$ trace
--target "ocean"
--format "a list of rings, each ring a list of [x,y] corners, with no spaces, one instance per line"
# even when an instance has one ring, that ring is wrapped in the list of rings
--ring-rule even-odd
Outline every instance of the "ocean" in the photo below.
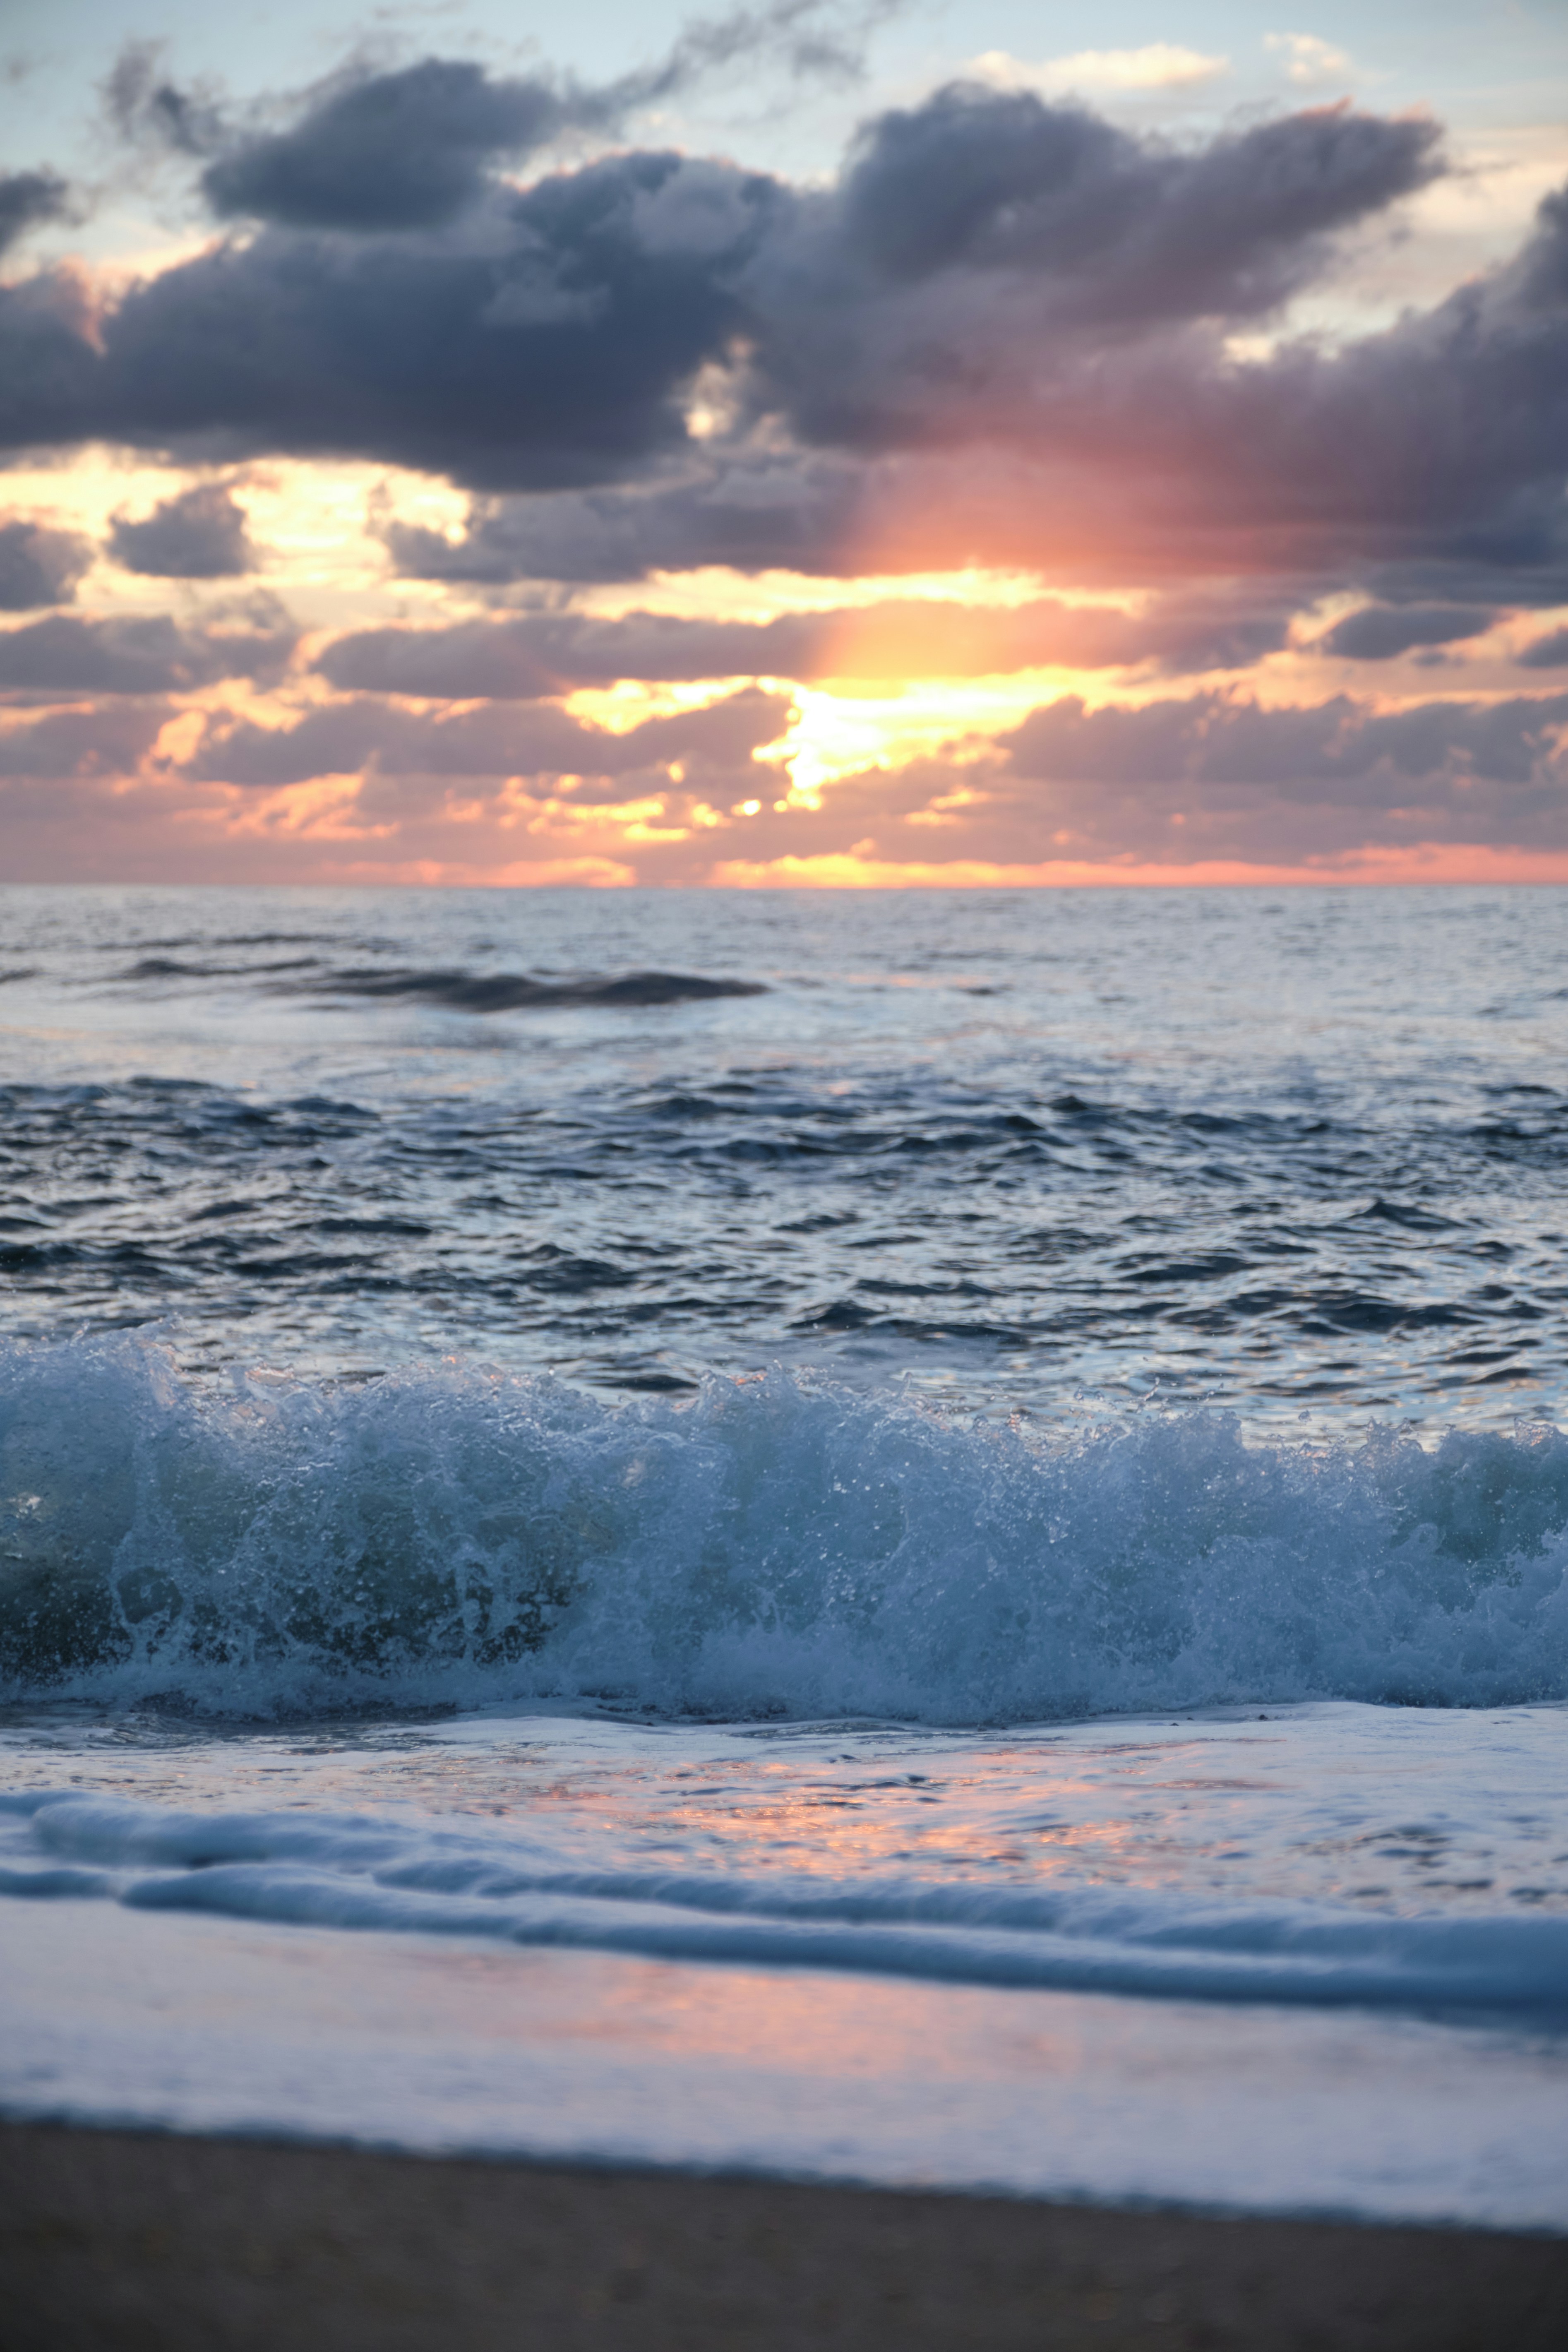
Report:
[[[0,2112],[12,2116],[1213,2208],[1568,2230],[1568,896],[1551,890],[757,893],[12,888],[0,893]]]

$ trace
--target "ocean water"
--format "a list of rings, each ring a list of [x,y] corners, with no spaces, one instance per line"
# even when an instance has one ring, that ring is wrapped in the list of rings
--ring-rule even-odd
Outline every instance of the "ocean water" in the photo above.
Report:
[[[8,2112],[1066,2194],[1568,2229],[1568,898],[1555,892],[766,894],[0,891],[0,2104]]]

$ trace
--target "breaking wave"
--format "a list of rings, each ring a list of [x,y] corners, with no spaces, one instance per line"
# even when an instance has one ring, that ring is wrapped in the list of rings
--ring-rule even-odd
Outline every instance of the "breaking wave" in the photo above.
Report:
[[[405,1372],[353,1388],[250,1373],[223,1395],[184,1385],[156,1347],[121,1339],[0,1349],[0,1689],[7,1696],[164,1702],[232,1718],[358,1706],[480,1706],[542,1695],[730,1716],[859,1714],[951,1724],[1314,1696],[1469,1706],[1568,1696],[1568,1439],[1551,1427],[1447,1435],[1434,1450],[1379,1429],[1354,1444],[1247,1445],[1233,1417],[1199,1412],[1105,1424],[1061,1443],[950,1423],[909,1405],[773,1375],[707,1383],[694,1402],[609,1404],[555,1383],[470,1369]]]
[[[1563,2013],[1568,1970],[1568,1917],[1347,1916],[1326,1906],[1271,1899],[1194,1904],[1167,1889],[1008,1888],[776,1874],[747,1878],[700,1870],[568,1867],[525,1835],[469,1832],[448,1825],[285,1811],[208,1813],[46,1789],[0,1795],[0,1898],[117,1900],[128,1907],[383,1933],[425,1933],[748,1967],[815,1967],[954,1983],[1317,2005],[1529,2007]]]
[[[763,982],[654,970],[547,980],[514,972],[475,971],[461,967],[414,968],[376,966],[332,967],[311,954],[258,961],[195,961],[160,953],[141,958],[118,977],[132,983],[224,978],[257,981],[276,993],[379,1000],[412,1000],[478,1014],[516,1010],[642,1007],[760,996],[770,992]],[[0,982],[33,976],[27,971],[0,971]]]
[[[510,1010],[639,1007],[763,995],[769,992],[762,982],[653,971],[549,982],[514,973],[476,972],[461,970],[336,970],[297,986],[309,992],[379,999],[412,998],[453,1009],[482,1013]]]

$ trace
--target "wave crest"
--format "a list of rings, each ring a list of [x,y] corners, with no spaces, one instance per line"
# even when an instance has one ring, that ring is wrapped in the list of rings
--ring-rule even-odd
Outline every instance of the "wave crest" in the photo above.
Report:
[[[224,1397],[182,1384],[156,1348],[122,1339],[0,1349],[0,1686],[10,1698],[161,1699],[234,1717],[363,1704],[476,1706],[546,1694],[733,1715],[858,1713],[952,1723],[1326,1696],[1463,1706],[1568,1697],[1568,1441],[1553,1429],[1447,1435],[1435,1450],[1377,1429],[1355,1445],[1247,1446],[1233,1417],[1199,1412],[1106,1426],[1054,1445],[775,1374],[749,1381],[710,1381],[695,1402],[606,1404],[552,1382],[473,1369],[405,1372],[347,1390],[252,1373]]]

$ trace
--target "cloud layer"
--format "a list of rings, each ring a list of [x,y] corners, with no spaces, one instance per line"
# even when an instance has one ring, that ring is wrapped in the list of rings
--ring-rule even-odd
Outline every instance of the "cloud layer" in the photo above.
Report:
[[[129,571],[150,576],[190,580],[236,577],[257,569],[257,554],[249,540],[245,513],[223,485],[201,483],[158,504],[144,520],[116,517],[109,538],[113,560]]]
[[[1029,93],[957,84],[868,123],[827,191],[668,152],[620,152],[515,188],[484,168],[497,154],[559,135],[563,117],[542,84],[492,81],[478,67],[437,61],[342,85],[290,128],[233,147],[202,174],[209,199],[266,224],[134,285],[105,311],[67,274],[48,272],[0,290],[0,439],[15,449],[110,440],[177,455],[350,457],[426,469],[483,490],[635,488],[638,509],[599,508],[599,567],[646,568],[647,555],[744,561],[747,515],[761,559],[842,569],[881,526],[877,460],[968,452],[981,478],[948,488],[938,507],[986,555],[985,463],[1027,467],[1029,529],[1080,533],[1109,487],[1118,530],[1224,535],[1300,566],[1304,544],[1327,538],[1332,560],[1560,562],[1568,353],[1568,198],[1552,198],[1512,268],[1345,350],[1291,341],[1238,359],[1234,337],[1274,318],[1331,264],[1336,239],[1420,190],[1442,168],[1436,126],[1332,108],[1288,116],[1181,149]],[[716,441],[691,431],[692,386],[705,369],[723,377],[731,425]],[[552,537],[548,512],[513,535],[519,559],[542,563]],[[1019,525],[996,557],[1016,562]]]
[[[100,541],[44,509],[0,522],[0,684],[12,825],[36,866],[64,823],[144,824],[178,865],[259,841],[281,870],[576,871],[665,877],[805,872],[827,859],[879,870],[1319,865],[1420,844],[1567,854],[1561,693],[1568,603],[1568,189],[1549,197],[1512,259],[1370,333],[1306,333],[1296,304],[1329,301],[1351,243],[1394,226],[1447,167],[1437,125],[1331,103],[1172,140],[992,73],[867,118],[833,179],[811,184],[632,137],[640,112],[762,41],[794,71],[847,70],[809,0],[695,26],[669,57],[597,88],[441,58],[342,71],[294,102],[237,113],[163,79],[149,50],[123,59],[108,92],[126,136],[182,169],[206,238],[128,279],[16,264],[0,286],[0,451],[59,468],[91,448],[136,453],[168,486],[115,506]],[[392,588],[356,623],[343,589],[309,627],[237,583],[274,563],[273,533],[251,520],[289,468],[396,468],[367,525]],[[43,169],[0,177],[0,250],[78,201]],[[465,494],[460,526],[409,506],[411,476]]]

